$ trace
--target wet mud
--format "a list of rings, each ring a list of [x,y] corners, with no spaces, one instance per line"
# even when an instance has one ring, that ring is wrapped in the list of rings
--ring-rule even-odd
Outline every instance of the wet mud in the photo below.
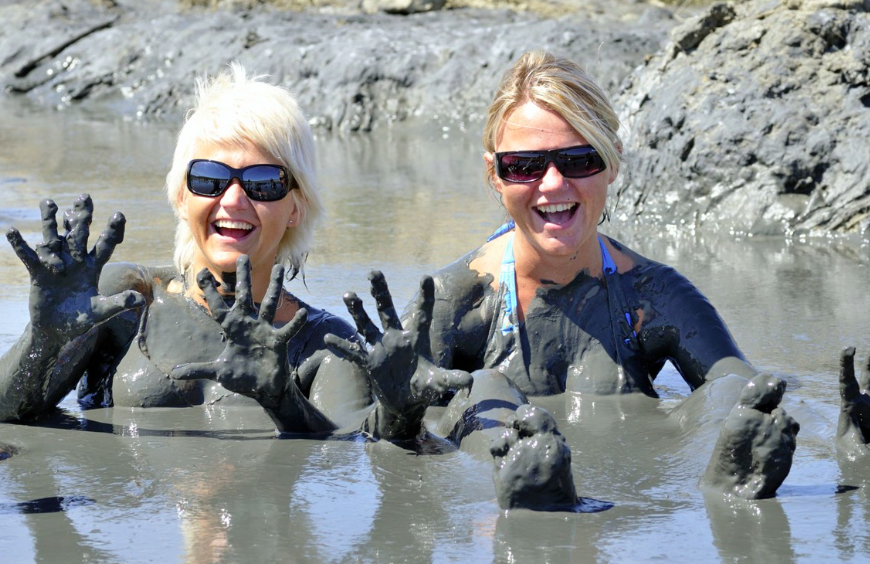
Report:
[[[869,298],[858,291],[867,272],[866,245],[845,239],[787,244],[780,240],[735,240],[641,231],[619,233],[618,238],[644,254],[674,265],[710,297],[750,361],[789,383],[782,407],[802,425],[791,473],[773,499],[750,501],[711,496],[697,487],[731,406],[702,410],[703,402],[683,402],[689,386],[667,365],[655,380],[658,399],[636,394],[607,397],[569,392],[531,402],[551,412],[571,450],[571,468],[578,495],[614,503],[609,511],[581,514],[500,511],[489,460],[461,450],[423,457],[384,442],[274,439],[274,424],[260,407],[218,405],[177,409],[121,407],[79,411],[72,396],[62,402],[67,426],[2,424],[0,439],[21,449],[21,454],[0,462],[0,502],[14,504],[76,495],[96,502],[46,514],[3,513],[0,520],[23,559],[65,561],[71,554],[92,560],[214,559],[276,558],[291,551],[301,561],[375,560],[448,561],[523,559],[562,561],[599,559],[693,561],[758,557],[775,562],[807,557],[864,560],[870,553],[870,539],[863,525],[868,508],[865,469],[837,456],[834,445],[838,406],[839,350],[860,340]],[[355,164],[324,173],[335,211],[312,254],[306,289],[297,281],[292,291],[336,313],[342,313],[341,293],[352,288],[367,301],[366,270],[378,266],[388,275],[396,304],[407,303],[419,287],[419,277],[465,252],[472,236],[481,241],[499,224],[499,212],[476,183],[477,154],[468,171],[450,170],[446,178],[390,175],[395,159],[374,158],[376,148],[322,144]],[[26,276],[10,249],[2,249],[0,311],[8,321],[0,340],[9,347],[26,325]],[[126,204],[109,208],[148,210],[165,206],[156,165],[154,179],[96,185],[95,201],[111,200],[121,185]],[[439,213],[439,220],[464,237],[398,241],[395,233],[418,232],[435,209],[458,209],[460,203],[492,215],[480,223]],[[27,241],[39,240],[40,222],[33,214],[39,195],[1,194],[4,217],[13,215]],[[128,211],[127,253],[160,261],[160,214],[132,239],[135,222]],[[352,254],[343,254],[349,228],[363,212],[365,234],[379,238],[404,264],[384,258],[383,249],[357,246]],[[425,145],[406,144],[403,156],[449,155],[456,149],[436,135]],[[52,183],[52,167],[20,173],[12,162],[0,175],[28,178],[28,186]],[[112,139],[113,125],[80,118],[75,125],[52,122],[58,132],[91,128]],[[372,160],[384,164],[383,182],[368,184],[354,172]],[[71,153],[92,167],[104,156],[95,148],[92,155]],[[39,141],[27,156],[36,159],[51,146]],[[154,156],[144,140],[139,153],[146,163]],[[434,423],[445,408],[434,408],[426,419]],[[451,192],[466,178],[465,192]],[[29,116],[38,132],[40,117]]]

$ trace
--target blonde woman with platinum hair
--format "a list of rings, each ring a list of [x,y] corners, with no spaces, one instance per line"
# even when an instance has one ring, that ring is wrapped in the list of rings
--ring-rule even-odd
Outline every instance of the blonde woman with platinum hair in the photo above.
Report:
[[[131,264],[106,264],[123,235],[125,218],[116,213],[90,253],[87,246],[94,203],[84,194],[65,215],[65,232],[58,233],[57,206],[49,200],[42,202],[43,242],[32,249],[14,228],[7,234],[11,245],[32,276],[31,322],[16,346],[0,359],[0,421],[30,420],[50,410],[75,387],[83,406],[175,407],[259,402],[281,432],[329,432],[344,424],[347,417],[372,403],[367,376],[352,363],[334,358],[325,350],[324,337],[329,332],[353,341],[356,332],[342,319],[304,303],[283,287],[285,269],[291,279],[302,271],[317,222],[324,212],[315,174],[315,148],[312,133],[292,94],[233,63],[226,72],[196,82],[196,101],[181,130],[165,189],[178,221],[174,266],[157,268]],[[307,400],[312,391],[329,402],[316,405]]]

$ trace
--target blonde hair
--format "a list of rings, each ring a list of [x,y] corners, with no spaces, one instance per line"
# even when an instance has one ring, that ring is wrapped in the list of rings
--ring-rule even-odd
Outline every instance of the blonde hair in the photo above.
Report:
[[[174,263],[180,272],[185,272],[192,264],[196,245],[187,222],[180,219],[179,210],[186,188],[187,167],[197,144],[206,143],[226,147],[243,147],[252,145],[276,159],[290,171],[293,183],[298,189],[290,191],[286,197],[293,197],[299,214],[295,228],[286,230],[279,244],[275,264],[284,264],[290,279],[301,272],[313,239],[314,228],[325,211],[316,181],[314,140],[309,125],[292,94],[284,88],[266,83],[263,76],[248,76],[243,66],[233,62],[227,70],[213,77],[199,77],[196,82],[196,102],[188,112],[178,137],[171,168],[166,177],[165,187],[169,201],[178,219],[175,238]]]
[[[582,68],[570,60],[544,51],[533,51],[524,54],[504,73],[493,101],[489,106],[483,136],[484,149],[490,153],[494,153],[502,133],[504,122],[517,107],[530,102],[557,113],[600,154],[608,168],[618,167],[621,160],[621,142],[618,135],[620,125],[619,120],[606,94]],[[491,188],[494,174],[494,163],[487,164],[486,179]]]

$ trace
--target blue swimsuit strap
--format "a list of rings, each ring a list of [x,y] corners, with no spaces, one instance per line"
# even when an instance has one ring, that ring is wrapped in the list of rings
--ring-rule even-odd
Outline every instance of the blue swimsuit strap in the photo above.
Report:
[[[517,293],[515,263],[513,247],[515,223],[511,220],[503,225],[486,240],[490,241],[505,234],[509,234],[509,238],[502,258],[499,283],[504,289],[503,314],[501,332],[506,335],[512,333],[519,334],[519,323],[512,320],[512,316],[517,310]],[[605,245],[599,235],[599,245],[602,255],[602,265],[606,286],[616,293],[626,322],[629,336],[623,340],[630,348],[638,337],[633,327],[632,321],[618,282],[614,277],[618,272],[617,267]]]

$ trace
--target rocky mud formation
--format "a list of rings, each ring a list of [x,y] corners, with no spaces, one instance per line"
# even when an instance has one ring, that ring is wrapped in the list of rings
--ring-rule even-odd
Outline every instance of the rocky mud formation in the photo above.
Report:
[[[596,10],[566,10],[565,18],[549,19],[530,11],[478,9],[439,10],[402,16],[379,11],[365,14],[363,8],[376,9],[376,2],[309,1],[314,7],[304,12],[267,6],[232,8],[237,2],[217,2],[218,10],[196,6],[216,4],[207,0],[186,0],[187,7],[171,1],[143,1],[36,0],[0,5],[0,19],[6,23],[0,33],[0,82],[9,93],[22,94],[50,105],[76,104],[83,105],[110,104],[119,114],[149,116],[176,114],[191,103],[194,74],[216,72],[235,59],[259,73],[266,73],[295,92],[314,124],[333,130],[367,130],[415,117],[475,121],[484,112],[502,71],[523,52],[538,46],[563,53],[583,63],[613,93],[628,73],[661,46],[674,22],[671,12],[632,0],[622,0],[618,10],[605,10],[598,1]],[[589,4],[579,0],[565,5]]]
[[[670,44],[631,76],[618,103],[629,133],[626,144],[629,162],[617,213],[641,216],[643,220],[756,234],[811,231],[865,231],[870,224],[870,7],[866,0],[754,0],[743,3],[714,5],[704,13],[672,30]]]

